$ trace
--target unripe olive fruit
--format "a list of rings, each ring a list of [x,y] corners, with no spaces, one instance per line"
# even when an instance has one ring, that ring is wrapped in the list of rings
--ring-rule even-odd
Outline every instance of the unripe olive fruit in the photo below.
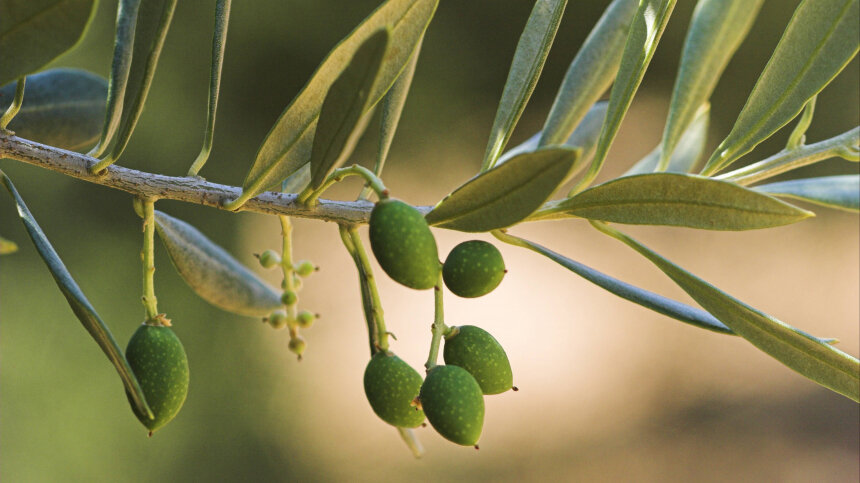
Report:
[[[268,322],[271,327],[275,329],[282,329],[288,325],[288,317],[286,313],[282,310],[278,310],[271,313],[268,317]]]
[[[302,328],[308,328],[312,326],[314,321],[316,318],[315,314],[307,310],[303,310],[298,313],[296,318],[298,326]]]
[[[298,297],[295,291],[289,290],[285,290],[281,296],[281,300],[283,304],[288,306],[293,305],[298,301]]]
[[[418,210],[400,200],[384,199],[377,203],[371,213],[369,224],[369,234],[372,251],[383,270],[395,281],[410,288],[422,290],[432,288],[436,283],[439,273],[439,263],[436,242],[424,218]]]
[[[149,419],[146,415],[139,413],[135,405],[131,404],[136,416],[152,433],[173,419],[182,406],[186,398],[189,382],[189,369],[186,354],[182,344],[170,327],[143,324],[135,332],[128,343],[125,356],[144,394],[146,401],[154,415],[154,419]]]
[[[313,273],[316,269],[313,263],[307,260],[304,260],[297,264],[294,269],[297,274],[303,277],[307,277]]]
[[[447,287],[456,295],[469,298],[480,297],[490,292],[498,286],[505,274],[505,268],[504,261],[498,249],[493,245],[487,242],[479,240],[472,240],[461,243],[451,250],[443,266],[443,278]]]
[[[468,325],[453,327],[445,339],[443,356],[446,364],[462,367],[472,375],[480,386],[483,394],[499,394],[512,388],[513,383],[511,367],[507,356],[503,348],[493,336],[479,327]]]
[[[394,426],[410,428],[419,426],[425,419],[424,412],[413,404],[413,400],[417,397],[422,383],[422,376],[408,364],[395,355],[381,351],[376,353],[370,360],[366,367],[364,374],[364,387],[366,396],[374,412],[384,421]]]
[[[289,350],[294,353],[301,358],[302,355],[306,348],[306,342],[301,336],[297,336],[290,339],[288,346]]]
[[[273,250],[269,249],[262,253],[259,257],[259,261],[261,265],[265,268],[271,268],[277,265],[281,262],[280,255]]]
[[[460,445],[471,446],[476,444],[481,434],[484,415],[484,401],[480,386],[474,378],[463,368],[452,365],[441,365],[430,370],[420,390],[419,399],[429,422],[438,433],[447,439]]]

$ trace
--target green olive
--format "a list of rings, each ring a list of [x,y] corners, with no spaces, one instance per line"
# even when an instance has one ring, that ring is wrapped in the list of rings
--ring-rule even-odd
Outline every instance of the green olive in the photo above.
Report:
[[[390,353],[378,352],[370,360],[364,372],[364,386],[366,396],[374,412],[384,421],[394,426],[411,428],[419,426],[425,419],[424,412],[415,406],[413,402],[418,395],[422,382],[422,377],[418,372],[398,357]]]
[[[446,364],[462,367],[472,375],[480,386],[483,394],[499,394],[512,388],[513,382],[511,367],[507,356],[503,348],[493,336],[481,328],[469,325],[453,327],[450,333],[446,336],[443,355]]]
[[[424,218],[418,210],[400,200],[384,199],[377,203],[371,213],[369,224],[369,235],[372,251],[383,270],[395,281],[410,288],[422,290],[433,288],[437,281],[440,269],[435,239]]]
[[[471,446],[476,444],[481,434],[484,416],[484,401],[480,386],[474,378],[463,368],[452,365],[441,365],[430,370],[420,391],[419,399],[429,422],[438,433],[447,439],[460,445]]]
[[[443,278],[447,287],[456,295],[469,298],[480,297],[490,292],[500,284],[505,273],[504,261],[498,249],[493,245],[487,242],[478,240],[472,240],[461,243],[451,250],[443,266]]]

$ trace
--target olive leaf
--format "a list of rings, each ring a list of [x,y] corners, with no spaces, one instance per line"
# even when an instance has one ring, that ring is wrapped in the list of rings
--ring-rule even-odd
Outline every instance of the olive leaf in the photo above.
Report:
[[[139,384],[121,349],[117,344],[110,331],[101,319],[71,275],[54,249],[8,177],[0,170],[0,178],[14,200],[20,218],[38,253],[46,264],[59,288],[76,316],[90,335],[99,346],[114,366],[121,379],[129,397],[139,413],[154,419],[154,415],[149,407]]]
[[[693,175],[673,173],[653,173],[619,178],[594,187],[560,203],[556,210],[588,219],[631,224],[669,225],[712,230],[746,230],[764,228],[793,223],[815,215],[772,197],[732,183]]]
[[[860,175],[837,175],[832,176],[798,179],[767,184],[754,187],[754,190],[778,196],[796,199],[827,207],[851,211],[860,211]]]
[[[860,0],[803,0],[796,9],[775,50],[759,78],[729,134],[721,143],[707,162],[703,174],[711,174],[727,166],[748,152],[798,115],[809,100],[824,88],[855,56],[860,48],[860,24],[857,20],[860,15]]]
[[[622,56],[620,66],[611,91],[606,121],[603,126],[594,157],[585,176],[571,192],[575,192],[591,183],[599,172],[635,94],[640,84],[674,8],[676,0],[642,0],[632,22]]]
[[[612,83],[618,70],[630,26],[638,6],[638,0],[614,0],[607,8],[589,35],[569,66],[543,127],[539,146],[560,144],[564,139],[568,138],[589,110]],[[583,158],[589,158],[585,154],[585,149]]]
[[[554,39],[568,0],[537,0],[519,40],[496,114],[482,164],[482,172],[491,168],[507,143],[535,87]]]
[[[666,171],[671,162],[670,158],[688,127],[696,120],[698,108],[707,102],[728,63],[748,33],[755,20],[764,0],[700,0],[696,5],[684,45],[680,65],[671,100],[668,117],[663,134],[659,161],[657,171]]]
[[[202,298],[211,304],[227,311],[242,315],[253,316],[265,316],[282,306],[280,295],[256,275],[191,225],[183,221],[155,210],[156,229],[177,271],[189,286]]]
[[[346,67],[332,84],[325,97],[320,113],[310,159],[311,173],[311,188],[318,189],[330,174],[346,160],[364,129],[358,129],[362,117],[374,106],[370,103],[378,100],[367,97],[375,90],[375,86],[380,76],[384,58],[388,50],[390,33],[386,27],[374,33],[361,44]]]
[[[661,314],[700,328],[726,334],[733,335],[732,331],[708,312],[684,304],[644,289],[635,286],[612,277],[562,255],[531,241],[505,233],[493,232],[494,236],[505,242],[531,250],[546,257],[590,282],[622,298],[652,310]]]
[[[735,332],[761,350],[793,370],[815,382],[855,401],[860,401],[860,362],[855,358],[831,346],[828,340],[815,337],[797,329],[730,296],[703,280],[679,267],[628,236],[602,223],[591,222],[596,228],[626,244],[649,260],[668,276],[700,305]]]
[[[438,5],[438,0],[387,0],[360,24],[331,51],[299,94],[295,97],[276,122],[259,148],[256,158],[243,183],[243,193],[239,198],[225,205],[228,209],[236,209],[249,199],[280,182],[309,161],[314,134],[325,94],[336,77],[346,66],[359,46],[379,29],[387,26],[392,29],[390,43],[399,47],[392,49],[383,63],[383,70],[373,92],[368,95],[370,105],[375,104],[387,91],[405,67],[422,37]]]
[[[706,146],[710,109],[710,105],[707,101],[704,105],[700,106],[693,120],[688,125],[680,139],[676,142],[672,149],[672,153],[665,168],[658,171],[678,172],[682,173],[691,172]],[[664,144],[660,144],[626,172],[622,176],[650,173],[658,170],[658,165],[662,157],[662,151]]]
[[[429,224],[451,229],[470,232],[482,232],[510,226],[524,219],[540,207],[567,178],[575,170],[580,158],[580,150],[566,147],[549,147],[519,155],[500,165],[473,178],[447,196],[428,213],[425,218]]]
[[[51,61],[76,45],[83,36],[96,10],[97,0],[3,0],[0,4],[0,86],[41,69]]]
[[[562,145],[581,149],[579,166],[583,165],[593,154],[606,114],[607,105],[606,101],[599,101],[592,106],[574,130]],[[537,150],[540,146],[540,142],[543,132],[538,132],[524,142],[502,154],[497,161],[496,165],[502,164],[517,155]]]
[[[0,237],[0,255],[5,255],[17,252],[18,248],[17,244],[10,240]]]
[[[99,76],[79,69],[52,69],[27,76],[23,105],[8,127],[19,136],[56,147],[72,150],[83,149],[96,141],[100,131],[105,109],[105,100],[107,89],[107,81]],[[15,84],[8,84],[0,89],[0,111],[5,110],[11,101],[15,88]]]

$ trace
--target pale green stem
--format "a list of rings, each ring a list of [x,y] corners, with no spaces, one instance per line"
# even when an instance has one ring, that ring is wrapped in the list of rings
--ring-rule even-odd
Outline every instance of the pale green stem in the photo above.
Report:
[[[860,155],[860,126],[838,136],[813,144],[801,146],[791,150],[784,150],[764,160],[715,177],[722,180],[731,181],[741,185],[748,185],[776,175],[834,157],[840,157],[852,161],[857,161]]]
[[[442,337],[449,330],[444,321],[443,294],[443,283],[441,270],[436,284],[434,288],[434,321],[431,327],[432,336],[429,354],[426,362],[425,367],[428,372],[437,365],[438,354]]]
[[[380,199],[388,198],[388,191],[381,179],[368,169],[359,165],[354,165],[349,167],[339,168],[332,172],[319,188],[315,189],[309,186],[297,196],[297,202],[303,204],[308,207],[312,207],[322,193],[334,184],[340,181],[346,177],[355,175],[363,177]]]
[[[296,293],[294,277],[294,269],[292,257],[292,226],[290,218],[284,215],[279,215],[279,218],[282,230],[282,237],[283,241],[281,257],[281,264],[284,280],[284,289]],[[298,303],[286,306],[288,318],[288,324],[293,335],[296,324]]]
[[[788,140],[785,149],[790,151],[801,146],[805,140],[805,134],[811,123],[813,117],[817,96],[817,95],[811,98],[806,104],[799,120]]]
[[[157,307],[157,300],[154,288],[154,274],[155,270],[154,261],[154,237],[155,233],[154,200],[150,199],[142,200],[144,242],[141,253],[142,263],[143,287],[142,303],[145,309],[146,323],[159,323],[159,313]]]
[[[400,435],[403,440],[407,445],[412,452],[415,458],[421,458],[424,453],[424,449],[422,445],[415,435],[413,430],[409,428],[398,427],[397,429]]]
[[[225,51],[228,26],[231,8],[231,0],[216,0],[215,24],[213,35],[212,56],[209,92],[208,115],[202,149],[188,171],[188,176],[195,176],[207,161],[212,149],[215,126],[217,105],[220,91],[221,75]]]
[[[363,306],[367,325],[369,342],[372,354],[380,351],[387,351],[389,347],[388,334],[384,320],[384,313],[375,282],[375,278],[368,258],[356,226],[339,225],[340,234],[344,244],[354,261],[359,275]]]
[[[19,111],[23,101],[25,88],[26,76],[17,79],[16,88],[12,102],[8,107],[4,114],[0,118],[0,130],[6,130],[8,125],[17,114]]]

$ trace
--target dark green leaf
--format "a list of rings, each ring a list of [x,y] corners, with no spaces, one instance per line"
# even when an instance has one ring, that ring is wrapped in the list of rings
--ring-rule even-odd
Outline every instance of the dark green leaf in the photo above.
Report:
[[[698,176],[673,173],[654,173],[619,178],[587,190],[561,203],[558,209],[577,216],[594,220],[633,224],[667,225],[714,230],[745,230],[771,227],[793,223],[814,215],[777,199],[732,183]]]
[[[302,90],[284,111],[261,144],[254,163],[243,183],[243,195],[226,206],[231,209],[235,209],[249,199],[280,182],[310,160],[313,138],[324,97],[332,82],[345,67],[359,46],[379,28],[391,27],[391,44],[400,47],[390,51],[378,83],[368,98],[373,106],[387,91],[407,64],[424,33],[438,5],[438,0],[387,0],[372,13],[331,51]]]
[[[689,124],[678,142],[674,145],[672,154],[669,160],[667,168],[661,171],[686,173],[692,171],[706,145],[710,110],[710,104],[706,103],[699,108],[694,119]],[[661,158],[662,148],[662,143],[627,171],[624,176],[649,173],[656,171]]]
[[[18,136],[56,147],[72,150],[83,149],[95,142],[98,137],[104,115],[107,86],[105,79],[86,71],[74,69],[52,69],[27,77],[24,104],[9,126]],[[15,83],[0,88],[0,110],[5,110],[14,95]]]
[[[0,170],[0,178],[15,201],[18,213],[36,249],[48,267],[55,281],[78,319],[115,367],[130,397],[140,413],[154,418],[153,414],[146,402],[145,397],[124,355],[106,326],[70,274],[23,201],[9,178]]]
[[[314,140],[310,163],[311,167],[311,185],[313,189],[319,188],[330,174],[346,160],[358,139],[360,120],[371,108],[370,102],[378,100],[368,97],[375,89],[388,48],[390,35],[388,29],[380,29],[361,44],[346,67],[331,86],[327,93],[321,109]]]
[[[484,157],[482,171],[492,167],[505,146],[535,87],[554,39],[568,0],[537,0],[519,40],[498,108]]]
[[[532,152],[521,154],[498,166],[475,177],[444,198],[433,210],[426,215],[426,219],[431,225],[468,232],[482,232],[510,226],[526,218],[543,204],[574,170],[579,159],[580,150],[564,147],[548,147]]]
[[[97,0],[3,0],[0,4],[0,86],[37,71],[56,58],[73,47],[82,37],[95,11]]]
[[[834,176],[798,179],[767,184],[754,187],[755,190],[783,197],[793,198],[828,207],[850,211],[860,211],[860,175],[838,175]]]
[[[618,70],[630,26],[638,6],[638,0],[614,0],[608,7],[585,41],[570,65],[543,128],[540,145],[548,145],[559,144],[570,136],[590,107],[599,99],[614,80]]]
[[[660,171],[665,171],[676,146],[696,117],[697,110],[708,101],[727,64],[750,30],[764,0],[701,0],[697,3],[687,35],[669,110],[669,114],[663,135],[661,147]]]
[[[799,114],[808,101],[825,87],[856,55],[860,45],[860,0],[803,0],[797,8],[780,41],[755,86],[730,133],[722,142],[709,159],[703,174],[711,174],[727,166],[754,148]]]
[[[623,242],[651,261],[699,304],[727,326],[761,350],[797,372],[821,385],[856,401],[860,401],[860,364],[857,359],[831,346],[828,341],[812,336],[743,303],[669,261],[628,236],[601,223],[593,223],[598,229]]]
[[[246,316],[265,316],[282,306],[279,294],[222,248],[211,241],[197,229],[187,223],[156,210],[155,215],[157,231],[177,271],[191,288],[204,300],[224,310]]]

